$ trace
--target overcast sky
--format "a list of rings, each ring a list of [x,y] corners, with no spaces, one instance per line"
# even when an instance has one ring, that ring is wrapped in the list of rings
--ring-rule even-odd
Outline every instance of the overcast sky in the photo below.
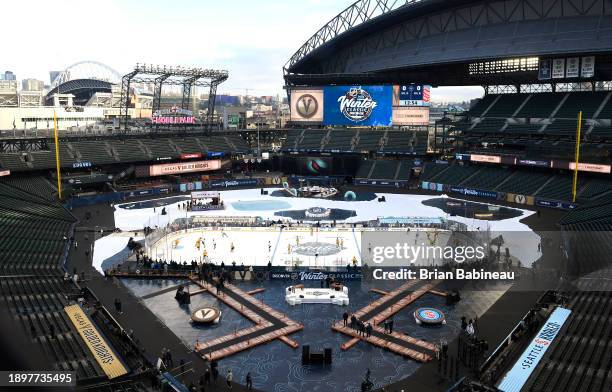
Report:
[[[291,55],[319,28],[353,2],[352,0],[84,0],[11,0],[1,3],[3,17],[0,27],[4,37],[0,57],[0,71],[11,70],[21,79],[33,77],[48,82],[50,70],[63,70],[69,65],[82,60],[95,60],[108,65],[122,74],[127,73],[137,62],[228,69],[230,76],[229,80],[220,86],[219,92],[243,95],[247,88],[252,95],[274,95],[283,92],[282,67]],[[436,89],[431,96],[435,100],[459,100],[482,96],[480,87]]]

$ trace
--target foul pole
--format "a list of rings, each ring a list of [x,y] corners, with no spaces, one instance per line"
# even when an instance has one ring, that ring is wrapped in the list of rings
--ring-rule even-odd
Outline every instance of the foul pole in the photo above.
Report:
[[[57,116],[55,110],[54,112],[54,135],[56,155],[56,168],[57,180],[58,196],[61,201],[62,197],[61,180],[60,167],[60,161],[59,152],[60,154],[58,137],[57,120]]]
[[[573,177],[572,194],[572,202],[576,202],[576,196],[578,176],[579,157],[580,151],[581,132],[582,114],[582,110],[578,114],[578,121],[576,135],[575,158],[575,164]]]

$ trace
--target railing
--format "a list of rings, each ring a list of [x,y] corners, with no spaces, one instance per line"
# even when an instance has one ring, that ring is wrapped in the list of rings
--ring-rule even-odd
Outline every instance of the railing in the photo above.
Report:
[[[526,322],[531,312],[531,308],[521,319],[510,332],[502,341],[494,351],[485,360],[479,368],[479,374],[483,374],[487,369],[490,366],[503,355],[507,347],[508,347],[513,343],[512,337],[527,324]],[[534,305],[549,303],[543,299],[555,293],[549,289],[542,295]]]

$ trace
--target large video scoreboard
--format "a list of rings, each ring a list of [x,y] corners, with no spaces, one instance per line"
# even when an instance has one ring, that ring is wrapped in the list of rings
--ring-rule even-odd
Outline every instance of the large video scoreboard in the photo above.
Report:
[[[291,121],[297,123],[348,126],[425,126],[429,124],[430,86],[419,84],[393,86],[389,85],[369,86],[352,85],[300,88],[292,89],[291,94]]]

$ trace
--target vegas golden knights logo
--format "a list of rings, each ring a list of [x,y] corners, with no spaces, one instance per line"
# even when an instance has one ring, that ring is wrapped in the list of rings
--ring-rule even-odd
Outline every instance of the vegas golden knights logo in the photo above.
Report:
[[[317,113],[319,104],[316,98],[312,95],[308,94],[304,94],[299,97],[296,103],[296,109],[299,115],[303,118],[308,119],[313,117]]]

